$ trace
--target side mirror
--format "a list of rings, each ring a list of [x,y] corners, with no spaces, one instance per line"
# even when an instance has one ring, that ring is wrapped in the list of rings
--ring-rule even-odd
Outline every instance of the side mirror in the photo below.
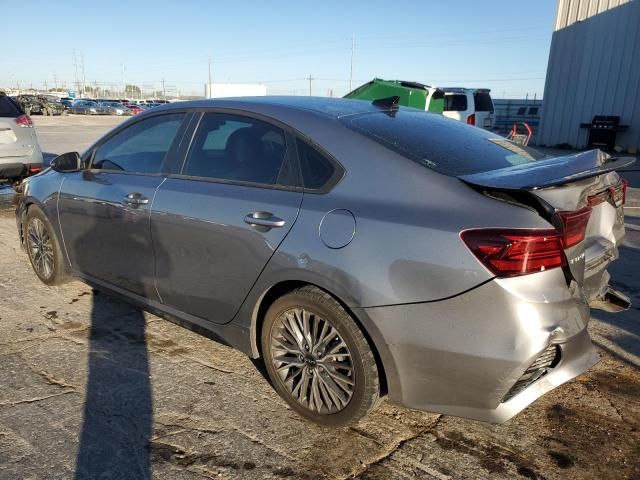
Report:
[[[81,170],[82,164],[81,158],[78,152],[68,152],[58,156],[51,161],[51,168],[55,171],[62,173],[66,173],[75,172]]]

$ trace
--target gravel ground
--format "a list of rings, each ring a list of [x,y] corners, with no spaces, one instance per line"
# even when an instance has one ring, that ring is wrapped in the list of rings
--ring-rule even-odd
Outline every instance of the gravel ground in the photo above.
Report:
[[[628,209],[628,236],[611,273],[618,287],[631,295],[636,307],[618,316],[595,311],[589,329],[602,354],[602,361],[589,372],[547,394],[515,418],[499,426],[404,409],[385,403],[366,419],[349,428],[326,430],[301,420],[275,394],[256,365],[240,353],[97,292],[78,281],[50,289],[38,281],[18,243],[9,190],[0,191],[0,249],[4,253],[0,271],[0,395],[0,479],[134,479],[273,478],[309,479],[322,478],[399,479],[560,479],[573,478],[640,479],[640,277],[640,210]],[[55,118],[36,122],[42,144],[74,144],[66,137],[49,134]],[[82,130],[86,140],[108,126],[101,124]],[[104,121],[98,117],[65,122],[66,129],[83,122]]]

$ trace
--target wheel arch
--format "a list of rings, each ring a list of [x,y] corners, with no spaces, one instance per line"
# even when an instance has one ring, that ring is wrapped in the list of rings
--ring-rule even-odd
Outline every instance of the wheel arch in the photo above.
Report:
[[[256,359],[263,359],[263,356],[259,339],[261,335],[265,316],[270,306],[279,298],[297,289],[307,286],[312,286],[321,290],[328,294],[337,301],[354,320],[364,335],[374,355],[380,376],[380,395],[383,396],[388,393],[387,375],[382,355],[378,347],[379,342],[375,341],[362,320],[340,297],[328,289],[314,283],[302,280],[285,280],[274,284],[262,293],[255,304],[252,313],[250,330],[251,356]]]

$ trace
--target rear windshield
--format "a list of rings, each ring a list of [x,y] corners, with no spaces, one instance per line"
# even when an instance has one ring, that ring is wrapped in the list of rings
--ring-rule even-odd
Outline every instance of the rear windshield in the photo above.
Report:
[[[445,102],[444,111],[463,111],[467,110],[467,98],[465,94],[454,94],[450,95],[445,95]]]
[[[18,108],[10,98],[4,95],[0,95],[0,117],[10,117],[15,118],[21,115],[20,109]]]
[[[540,159],[546,155],[533,149],[511,142],[505,138],[442,116],[410,109],[400,108],[393,117],[384,112],[355,115],[341,118],[341,122],[347,127],[424,166],[446,175],[457,176],[489,171],[521,164]]]
[[[476,92],[474,95],[475,110],[481,112],[493,112],[494,110],[492,100],[490,94],[487,92]]]

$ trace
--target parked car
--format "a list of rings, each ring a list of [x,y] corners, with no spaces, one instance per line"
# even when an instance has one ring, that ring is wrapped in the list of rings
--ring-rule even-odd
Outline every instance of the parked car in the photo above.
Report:
[[[3,92],[0,92],[0,179],[15,182],[31,174],[39,172],[42,168],[43,158],[32,122],[29,116],[25,114],[21,107]]]
[[[61,102],[59,98],[53,95],[43,95],[38,97],[39,101],[40,99],[42,113],[49,115],[66,115],[66,110],[64,106]]]
[[[123,116],[121,115],[131,115],[130,110],[125,106],[118,102],[114,101],[105,101],[107,102],[102,102],[98,104],[101,109],[102,114]]]
[[[61,103],[65,109],[65,110],[69,111],[76,100],[76,99],[68,97],[64,97],[60,99]]]
[[[373,80],[362,85],[345,95],[344,98],[357,99],[368,101],[377,100],[397,96],[399,105],[416,108],[434,113],[442,114],[444,106],[444,92],[438,88],[417,82],[397,80],[386,80],[375,78]]]
[[[599,359],[587,331],[589,305],[615,312],[629,307],[628,298],[609,287],[607,265],[616,258],[624,233],[623,207],[626,185],[614,170],[631,164],[634,159],[615,159],[597,150],[552,158],[481,129],[418,110],[381,102],[305,97],[260,97],[198,101],[156,107],[121,124],[95,143],[82,157],[74,151],[54,159],[52,169],[26,180],[16,212],[20,238],[38,278],[51,286],[74,276],[181,324],[189,325],[263,361],[274,388],[301,416],[325,426],[343,425],[365,416],[385,394],[392,402],[414,408],[494,422],[507,420],[545,393],[585,371]]]
[[[489,89],[449,88],[443,88],[444,94],[444,101],[443,116],[450,118],[486,129],[493,129],[495,120],[493,101],[492,100]]]
[[[70,109],[71,113],[77,114],[92,115],[101,114],[102,110],[98,103],[94,101],[84,100],[79,100],[74,102]]]
[[[22,94],[15,97],[15,101],[20,107],[23,112],[28,116],[33,114],[37,114],[41,113],[41,104],[36,95]]]
[[[136,104],[129,104],[127,105],[126,105],[129,110],[131,115],[135,115],[143,112],[144,110],[143,108]]]

